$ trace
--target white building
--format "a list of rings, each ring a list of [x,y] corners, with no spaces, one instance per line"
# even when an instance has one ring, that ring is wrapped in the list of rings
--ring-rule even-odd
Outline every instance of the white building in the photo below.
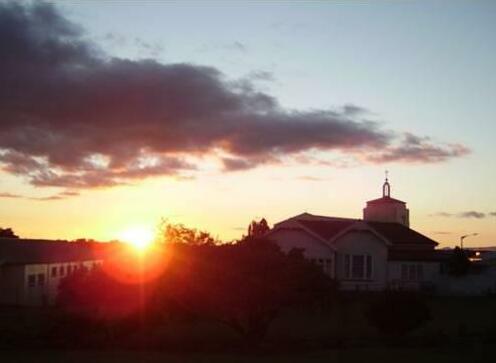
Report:
[[[61,241],[55,241],[22,239],[0,238],[0,304],[28,306],[38,306],[52,304],[55,300],[61,280],[81,268],[92,269],[102,263],[100,251],[96,250],[92,243],[76,243]]]
[[[303,250],[305,257],[320,265],[327,274],[339,281],[341,288],[351,290],[381,290],[387,288],[428,288],[434,286],[441,272],[441,261],[446,259],[446,254],[434,248],[439,244],[427,237],[409,228],[409,213],[405,202],[390,197],[391,186],[386,178],[383,188],[383,194],[381,198],[369,201],[363,211],[363,219],[355,219],[320,216],[303,213],[275,224],[267,237],[274,241],[286,252],[294,248]]]

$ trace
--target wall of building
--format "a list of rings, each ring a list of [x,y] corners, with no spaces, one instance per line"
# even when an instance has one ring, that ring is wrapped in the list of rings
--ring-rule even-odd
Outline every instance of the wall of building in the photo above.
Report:
[[[368,230],[352,230],[337,239],[334,244],[337,251],[336,264],[336,276],[340,283],[341,289],[352,290],[381,290],[386,286],[387,278],[387,247],[384,241]],[[347,254],[352,261],[354,256],[370,256],[371,266],[371,274],[362,278],[355,278],[350,272],[350,268],[346,262]]]
[[[55,302],[60,282],[62,279],[81,268],[91,269],[103,262],[100,260],[94,260],[90,261],[64,262],[59,263],[43,264],[11,265],[1,267],[0,282],[0,303],[6,304],[26,306],[37,306],[50,305]]]
[[[446,274],[441,275],[437,281],[436,286],[436,292],[440,295],[465,296],[483,296],[496,293],[496,267],[491,266],[479,273],[468,274],[463,276],[453,276]]]
[[[294,248],[303,250],[303,255],[308,259],[322,267],[325,273],[334,278],[334,268],[335,264],[334,259],[334,252],[332,248],[328,246],[325,242],[313,236],[307,232],[301,229],[292,229],[282,228],[274,231],[270,234],[269,239],[277,243],[283,252],[287,253]]]
[[[402,224],[409,227],[409,211],[404,204],[400,203],[381,203],[377,204],[368,205],[363,211],[363,219],[368,221],[387,222],[393,222]]]
[[[388,261],[388,283],[391,288],[413,289],[432,288],[436,285],[440,275],[440,262],[410,261]]]
[[[24,286],[24,265],[4,265],[0,267],[0,304],[15,305],[20,305],[24,298],[25,287]]]

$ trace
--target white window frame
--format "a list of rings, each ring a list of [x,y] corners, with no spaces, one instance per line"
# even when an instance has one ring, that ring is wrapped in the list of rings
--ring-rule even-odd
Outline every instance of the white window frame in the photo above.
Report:
[[[349,280],[362,281],[369,281],[373,279],[374,273],[374,267],[373,256],[369,254],[345,254],[343,257],[343,267],[345,279]],[[363,258],[363,270],[361,276],[353,275],[354,259],[356,260],[356,258]]]

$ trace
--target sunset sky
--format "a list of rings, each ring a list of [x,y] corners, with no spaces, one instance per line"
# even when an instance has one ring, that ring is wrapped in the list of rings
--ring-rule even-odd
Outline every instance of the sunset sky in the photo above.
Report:
[[[226,241],[241,236],[252,219],[265,217],[270,224],[303,212],[360,219],[366,200],[379,198],[386,168],[389,172],[393,197],[407,202],[412,227],[447,246],[458,244],[461,235],[476,232],[480,234],[465,241],[465,246],[496,246],[496,41],[496,1],[306,1],[242,2],[79,1],[41,2],[0,2],[0,227],[11,227],[22,237],[73,239],[82,237],[106,240],[117,238],[128,228],[153,228],[161,218],[206,230]]]

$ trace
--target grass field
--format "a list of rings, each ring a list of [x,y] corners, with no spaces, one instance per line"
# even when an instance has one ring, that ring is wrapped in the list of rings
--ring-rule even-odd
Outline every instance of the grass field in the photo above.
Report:
[[[257,354],[247,354],[237,335],[226,327],[204,322],[173,322],[162,325],[153,331],[155,342],[150,349],[134,350],[129,346],[121,344],[115,347],[99,350],[91,345],[85,350],[76,340],[74,345],[69,345],[69,351],[56,351],[44,344],[46,328],[53,324],[54,311],[34,309],[0,308],[0,362],[74,363],[123,362],[185,362],[272,362],[378,362],[382,363],[437,362],[493,362],[496,345],[496,299],[492,297],[470,298],[437,298],[428,301],[433,316],[433,320],[399,341],[384,338],[368,324],[363,315],[366,300],[356,299],[344,308],[337,306],[329,312],[324,313],[313,310],[287,312],[275,320],[264,344]],[[138,331],[128,331],[126,337],[140,336]],[[73,329],[77,334],[78,326],[74,323]],[[72,337],[68,336],[66,341],[71,341]]]
[[[197,362],[234,363],[263,362],[278,363],[305,362],[309,363],[340,362],[361,363],[365,362],[398,363],[422,362],[423,363],[492,362],[494,355],[494,347],[489,345],[480,345],[468,349],[467,347],[455,349],[395,349],[391,348],[371,349],[335,350],[321,351],[293,354],[262,354],[258,355],[236,354],[172,354],[161,352],[124,352],[120,351],[114,352],[75,351],[67,352],[52,352],[48,351],[28,352],[0,352],[0,361],[8,363],[12,362],[19,363],[27,362],[48,363],[105,363],[109,362],[130,363],[190,363]]]

